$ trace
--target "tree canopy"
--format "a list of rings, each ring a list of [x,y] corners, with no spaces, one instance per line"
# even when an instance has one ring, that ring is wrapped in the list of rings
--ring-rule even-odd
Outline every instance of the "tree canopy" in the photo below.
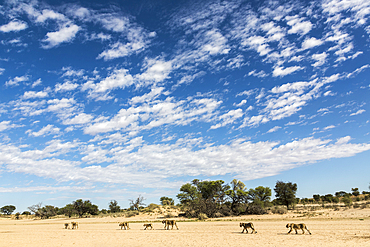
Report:
[[[161,205],[165,206],[166,205],[174,205],[174,200],[171,198],[164,196],[160,198]]]
[[[115,200],[111,200],[109,204],[109,209],[111,213],[115,213],[120,212],[120,206],[119,206],[117,201]]]
[[[17,208],[13,205],[7,205],[5,206],[4,206],[0,208],[0,212],[7,215],[11,215],[15,210]]]
[[[296,200],[297,183],[288,182],[286,183],[281,181],[277,181],[274,189],[277,202],[282,205],[286,205],[287,207],[287,209],[289,209],[289,205],[294,204]]]

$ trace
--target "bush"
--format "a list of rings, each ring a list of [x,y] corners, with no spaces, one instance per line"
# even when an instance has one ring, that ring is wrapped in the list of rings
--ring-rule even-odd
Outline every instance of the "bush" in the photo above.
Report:
[[[352,201],[351,197],[347,196],[346,196],[342,198],[342,202],[346,205],[344,206],[350,207],[352,205]]]
[[[137,215],[140,213],[137,211],[128,211],[125,215],[125,217],[132,217]]]
[[[360,208],[361,205],[358,203],[354,203],[353,206],[353,208]]]
[[[155,209],[160,208],[160,206],[156,204],[152,203],[148,205],[147,208],[151,211],[153,211]]]
[[[282,207],[276,207],[270,211],[274,214],[285,214],[287,213],[287,209]]]
[[[203,213],[199,213],[198,218],[199,220],[203,220],[208,219],[208,216],[207,215]]]
[[[218,218],[226,216],[225,215],[219,212],[216,212],[214,216],[214,217]]]
[[[164,218],[172,218],[176,216],[171,213],[167,213],[169,214],[164,215]]]
[[[246,213],[247,214],[259,215],[266,214],[267,212],[261,205],[257,204],[250,204],[247,206]]]

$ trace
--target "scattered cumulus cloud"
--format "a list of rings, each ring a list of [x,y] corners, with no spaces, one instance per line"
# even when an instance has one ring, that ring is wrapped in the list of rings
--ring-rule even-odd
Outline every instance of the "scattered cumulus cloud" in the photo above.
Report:
[[[300,70],[304,69],[303,67],[299,66],[293,66],[289,67],[285,67],[287,68],[281,67],[275,67],[273,71],[273,76],[276,77],[282,77],[293,73]]]
[[[27,23],[20,21],[15,20],[10,22],[7,24],[3,24],[5,25],[0,26],[0,31],[5,33],[12,32],[18,32],[24,30],[28,27]]]
[[[48,49],[55,47],[61,44],[62,43],[67,43],[72,41],[73,40],[80,29],[80,27],[74,24],[70,24],[63,27],[59,30],[54,32],[51,32],[47,33],[42,46],[43,48]]]
[[[355,116],[363,113],[367,110],[361,109],[356,112],[349,115],[351,116]]]
[[[20,82],[25,82],[29,81],[29,76],[25,75],[23,76],[17,76],[12,79],[9,80],[5,82],[5,86],[18,86]]]
[[[57,134],[60,132],[60,128],[54,126],[49,124],[50,125],[48,125],[44,127],[40,130],[36,132],[30,131],[32,130],[28,130],[25,132],[31,136],[37,137],[42,136],[48,135]]]

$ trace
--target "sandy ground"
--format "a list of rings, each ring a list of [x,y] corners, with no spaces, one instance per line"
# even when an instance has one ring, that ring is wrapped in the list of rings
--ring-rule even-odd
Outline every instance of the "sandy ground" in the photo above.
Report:
[[[148,216],[138,216],[134,218],[114,218],[110,217],[100,218],[68,219],[64,218],[44,220],[35,220],[29,219],[15,220],[0,218],[0,246],[122,246],[247,246],[316,246],[370,246],[370,209],[316,212],[309,217],[296,214],[276,215],[249,216],[203,221],[178,221],[179,230],[164,230],[160,219],[154,219]],[[313,235],[287,234],[288,230],[285,226],[289,222],[299,223],[304,221]],[[238,222],[249,222],[253,222],[258,234],[242,234]],[[69,223],[74,220],[79,222],[79,230],[64,229],[64,223]],[[121,230],[117,224],[122,221],[129,221],[131,230]],[[144,230],[143,224],[145,220],[153,223],[154,230]]]

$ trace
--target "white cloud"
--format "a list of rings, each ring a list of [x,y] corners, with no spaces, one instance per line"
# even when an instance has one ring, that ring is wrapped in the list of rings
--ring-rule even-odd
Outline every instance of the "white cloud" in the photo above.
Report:
[[[276,126],[267,131],[267,133],[271,133],[275,132],[281,128],[280,126]]]
[[[329,90],[329,91],[326,92],[322,95],[327,96],[334,96],[337,94],[333,92]]]
[[[90,97],[95,97],[99,96],[99,94],[112,90],[119,88],[123,89],[134,84],[134,78],[130,75],[128,70],[126,69],[117,69],[112,72],[108,77],[102,80],[98,83],[94,84],[92,82],[88,82],[83,85],[82,90],[90,90]]]
[[[332,129],[336,127],[335,125],[330,125],[323,128],[324,132],[326,130]]]
[[[5,85],[8,86],[18,86],[20,82],[25,82],[29,80],[29,77],[26,75],[22,76],[19,77],[17,76],[10,80],[5,82]]]
[[[208,38],[202,42],[205,42],[201,49],[211,55],[223,54],[227,54],[230,50],[226,44],[227,40],[219,31],[215,30],[210,30],[205,33],[205,36]]]
[[[140,74],[135,76],[140,82],[140,84],[147,85],[164,81],[165,79],[169,78],[169,74],[171,73],[173,69],[172,62],[170,61],[165,61],[161,59],[147,59],[144,65],[144,69],[147,69],[142,73]]]
[[[127,132],[147,130],[168,125],[187,125],[195,121],[209,121],[214,116],[214,112],[222,102],[211,98],[191,99],[188,101],[182,101],[176,102],[173,98],[169,97],[162,101],[158,100],[150,103],[137,106],[132,106],[126,109],[122,109],[112,118],[108,120],[106,119],[92,124],[84,129],[84,133],[93,135],[97,134],[121,130]]]
[[[27,130],[26,132],[28,135],[36,137],[48,135],[57,134],[61,131],[60,130],[59,128],[54,126],[50,124],[44,127],[40,130],[36,132],[32,132],[31,130]]]
[[[130,101],[131,104],[136,105],[134,104],[145,103],[145,102],[147,103],[151,102],[162,94],[165,89],[164,87],[153,87],[150,92],[141,96],[137,96],[133,97]]]
[[[240,103],[236,104],[234,103],[235,106],[240,107],[246,104],[247,102],[247,100],[242,100]]]
[[[345,144],[349,142],[352,138],[349,136],[345,136],[347,137],[342,137],[337,140],[336,144],[340,145],[341,144]]]
[[[9,124],[12,122],[8,121],[3,121],[1,122],[0,123],[0,132],[3,131],[13,128],[17,127],[17,125],[15,124]]]
[[[145,44],[142,40],[138,40],[134,43],[128,43],[124,44],[120,42],[116,42],[116,43],[111,45],[110,49],[104,51],[98,55],[97,59],[99,59],[103,58],[105,61],[110,60],[117,58],[128,56],[134,53],[134,52],[138,52],[144,49],[145,45]]]
[[[292,27],[288,31],[289,34],[298,34],[303,35],[307,34],[311,30],[313,26],[311,22],[309,21],[304,21],[304,19],[297,16],[289,16],[285,18],[288,20],[287,24]]]
[[[360,73],[364,70],[368,68],[370,68],[370,65],[368,64],[362,66],[361,67],[356,69],[356,70],[352,72],[347,74],[346,77],[349,78],[353,76],[358,74],[359,73]]]
[[[322,45],[324,42],[321,40],[316,39],[315,37],[313,37],[305,39],[303,43],[302,44],[302,49],[308,49],[318,46]]]
[[[269,74],[265,73],[266,72],[262,70],[258,72],[255,71],[257,70],[254,70],[248,73],[249,76],[255,76],[261,78],[267,77],[268,75]]]
[[[62,92],[75,90],[79,85],[77,83],[73,83],[69,81],[66,81],[66,82],[62,84],[58,83],[55,86],[55,92],[59,92],[60,91]]]
[[[367,110],[361,109],[356,112],[349,115],[352,116],[353,116],[361,114],[365,112]]]
[[[216,124],[211,126],[210,129],[215,129],[226,126],[226,125],[234,123],[236,120],[242,117],[243,117],[244,113],[243,113],[242,109],[238,109],[234,110],[231,110],[228,112],[220,116],[219,115],[219,119],[221,123]]]
[[[44,9],[43,11],[42,9],[42,13],[38,13],[36,20],[36,22],[43,23],[50,19],[52,20],[65,21],[66,21],[66,17],[62,14],[61,14],[49,9]]]
[[[38,79],[34,82],[33,83],[31,87],[33,88],[37,86],[42,84],[42,81],[40,77],[39,79]]]
[[[127,31],[128,28],[130,24],[129,19],[126,17],[120,16],[122,17],[116,17],[112,15],[99,15],[101,16],[97,16],[97,21],[100,21],[105,29],[117,32],[122,32]]]
[[[316,60],[317,61],[313,64],[311,65],[314,67],[318,67],[324,65],[325,61],[326,63],[326,57],[327,59],[328,55],[326,52],[324,52],[320,54],[314,54],[312,55],[312,59]]]
[[[73,40],[80,29],[80,27],[74,24],[69,24],[65,25],[59,30],[55,32],[50,32],[46,34],[46,38],[43,41],[44,44],[41,46],[45,49],[47,49],[55,47],[61,44],[62,43],[67,43],[72,41]]]
[[[135,142],[133,150],[132,143],[127,143],[127,146],[119,147],[113,150],[99,148],[92,146],[74,143],[65,144],[57,142],[58,146],[42,150],[31,150],[23,151],[18,147],[10,145],[0,144],[0,164],[6,164],[4,171],[32,174],[46,178],[51,178],[60,181],[85,181],[111,183],[134,184],[146,187],[156,183],[160,184],[168,179],[189,176],[218,176],[228,174],[238,179],[249,180],[276,175],[283,171],[309,163],[335,158],[349,157],[370,149],[370,144],[354,144],[348,143],[350,137],[344,137],[333,143],[329,140],[306,138],[282,144],[275,142],[263,141],[255,143],[243,140],[234,140],[227,145],[205,145],[201,148],[196,147],[200,140],[192,139],[180,141],[174,144],[157,144],[149,145],[142,141]],[[82,161],[72,161],[59,159],[55,156],[70,151],[77,145],[85,151],[84,161],[91,164],[83,167],[79,165]],[[103,167],[97,164],[108,160],[109,164]],[[108,154],[114,158],[109,158]],[[59,150],[56,154],[52,153]]]
[[[281,77],[288,75],[300,70],[304,69],[303,67],[299,66],[293,66],[285,68],[278,66],[274,68],[273,72],[273,76],[276,77],[280,76]]]
[[[16,21],[12,21],[7,24],[0,26],[0,31],[5,33],[12,32],[18,32],[23,30],[27,28],[28,27],[27,23],[26,23],[22,21],[14,20]]]
[[[65,119],[63,122],[63,124],[68,125],[83,124],[90,123],[92,121],[93,117],[92,115],[83,113],[81,113],[77,115],[70,119]]]
[[[63,71],[65,72],[63,73],[62,77],[82,77],[84,75],[84,71],[83,69],[77,70],[75,70],[70,67],[63,67],[62,70]]]
[[[43,98],[48,97],[48,92],[44,91],[34,92],[36,91],[28,91],[26,92],[25,92],[22,98],[25,99],[39,98]]]

